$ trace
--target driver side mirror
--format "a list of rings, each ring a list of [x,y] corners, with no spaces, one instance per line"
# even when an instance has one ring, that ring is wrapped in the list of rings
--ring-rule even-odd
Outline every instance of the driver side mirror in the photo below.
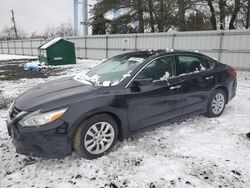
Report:
[[[147,86],[152,84],[153,79],[151,78],[143,78],[141,79],[134,79],[130,85],[131,92],[139,92],[141,91],[140,86]]]

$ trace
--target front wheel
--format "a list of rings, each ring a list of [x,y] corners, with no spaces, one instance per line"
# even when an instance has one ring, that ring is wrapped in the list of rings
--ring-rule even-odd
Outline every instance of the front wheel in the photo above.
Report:
[[[226,97],[225,93],[222,89],[218,89],[216,90],[212,93],[210,98],[209,100],[206,116],[211,117],[218,117],[223,113],[226,103]]]
[[[75,150],[80,156],[85,158],[88,159],[94,159],[100,157],[110,151],[113,147],[117,141],[118,137],[118,132],[117,123],[110,115],[106,114],[98,114],[84,121],[76,131],[75,136],[74,134],[73,145]]]

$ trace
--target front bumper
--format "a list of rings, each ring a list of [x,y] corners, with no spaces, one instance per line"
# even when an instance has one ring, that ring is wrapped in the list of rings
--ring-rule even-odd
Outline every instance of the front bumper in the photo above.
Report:
[[[44,126],[40,131],[39,127],[35,128],[23,128],[17,123],[13,125],[8,121],[6,122],[9,135],[12,137],[12,141],[16,149],[16,152],[22,154],[31,156],[51,158],[62,158],[66,156],[71,155],[72,151],[71,144],[71,139],[69,139],[67,129],[68,131],[68,124],[61,120],[57,120],[49,125],[45,125],[51,127],[56,127],[46,131]]]

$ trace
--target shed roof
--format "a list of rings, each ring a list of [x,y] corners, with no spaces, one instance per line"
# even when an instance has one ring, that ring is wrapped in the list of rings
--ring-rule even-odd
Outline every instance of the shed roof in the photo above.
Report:
[[[55,38],[49,41],[41,46],[40,45],[40,49],[46,49],[59,41],[63,39],[64,38],[58,37],[56,38]]]

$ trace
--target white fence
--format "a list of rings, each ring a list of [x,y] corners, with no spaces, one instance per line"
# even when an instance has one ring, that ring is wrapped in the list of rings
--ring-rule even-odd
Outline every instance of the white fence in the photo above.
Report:
[[[65,39],[75,43],[77,58],[83,58],[100,59],[107,58],[122,53],[130,51],[135,51],[147,49],[168,49],[198,51],[215,58],[224,63],[231,65],[236,68],[243,69],[250,69],[250,30],[245,30],[241,31],[214,31],[192,32],[157,33],[141,34],[103,35],[97,35],[82,37],[70,37]],[[38,47],[47,41],[43,39],[26,39],[24,40],[0,41],[0,53],[7,54],[32,55],[38,56]]]

